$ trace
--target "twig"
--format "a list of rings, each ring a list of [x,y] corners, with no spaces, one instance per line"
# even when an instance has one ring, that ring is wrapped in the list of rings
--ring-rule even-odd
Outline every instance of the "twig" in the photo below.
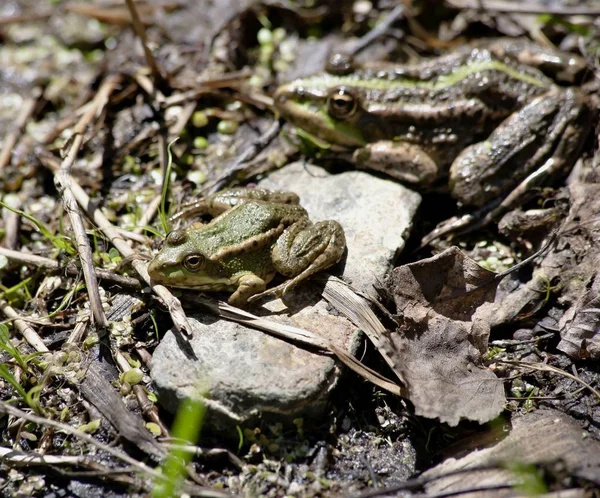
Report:
[[[220,76],[208,79],[200,79],[196,78],[183,84],[179,81],[179,85],[175,87],[176,89],[192,87],[193,89],[176,93],[165,98],[165,106],[169,107],[173,105],[178,105],[190,102],[196,102],[202,95],[218,89],[236,87],[238,83],[242,80],[248,79],[252,75],[252,71],[248,67],[241,70],[225,73]]]
[[[16,251],[0,247],[0,254],[10,260],[44,269],[60,270],[61,266],[58,262],[52,259]],[[127,288],[140,289],[143,284],[135,278],[119,275],[108,270],[96,269],[95,271],[98,278]],[[70,264],[63,268],[66,273],[72,276],[76,276],[81,273],[81,269],[72,264]]]
[[[0,401],[0,413],[5,413],[28,421],[43,426],[51,427],[68,434],[72,435],[126,463],[139,472],[160,482],[169,480],[164,474],[139,461],[134,459],[125,453],[107,444],[102,443],[91,436],[67,424],[27,413],[3,401]],[[197,496],[220,498],[232,498],[230,494],[211,489],[203,488],[185,483],[182,487],[186,492],[197,494]]]
[[[26,465],[77,465],[84,466],[89,462],[89,458],[84,456],[76,456],[66,455],[62,456],[50,455],[43,455],[35,453],[26,453],[18,452],[11,448],[1,447],[0,445],[0,459],[4,462],[11,464]]]
[[[534,344],[553,337],[557,334],[554,333],[547,333],[549,334],[540,335],[528,340],[495,340],[490,342],[490,345],[494,346],[503,347],[521,346],[522,345]]]
[[[167,436],[169,435],[169,431],[160,418],[157,405],[149,399],[144,387],[141,385],[134,385],[132,388],[143,416],[148,419],[159,427],[162,435]]]
[[[147,261],[140,260],[136,252],[132,250],[124,239],[122,239],[118,232],[114,227],[95,206],[92,205],[89,198],[80,186],[74,183],[72,187],[75,196],[80,204],[93,219],[100,229],[120,253],[124,257],[133,259],[131,264],[143,281],[147,283],[152,289],[163,301],[168,308],[174,323],[178,330],[189,336],[191,335],[191,328],[179,300],[165,287],[161,285],[156,285],[152,283],[147,271]]]
[[[184,104],[175,123],[170,126],[168,132],[170,137],[174,138],[180,136],[183,130],[192,116],[196,108],[197,102],[189,102]]]
[[[95,78],[92,78],[87,84],[78,99],[79,102],[74,111],[65,117],[59,120],[51,130],[42,137],[40,143],[48,145],[54,142],[61,134],[65,130],[71,126],[73,126],[77,119],[87,112],[88,109],[93,105],[93,101],[90,100],[92,95],[92,88]]]
[[[22,319],[16,311],[4,300],[0,300],[0,311],[8,318],[14,321],[15,326],[28,343],[38,352],[49,352],[49,350],[35,330],[28,325],[26,321]]]
[[[454,8],[463,9],[470,9],[511,13],[532,14],[573,15],[583,15],[596,16],[600,14],[600,8],[589,6],[558,6],[554,7],[545,3],[528,2],[520,3],[511,1],[495,0],[444,0],[448,5]]]
[[[26,12],[22,14],[13,16],[4,16],[0,17],[0,27],[18,23],[33,22],[40,21],[48,19],[55,14],[55,10],[50,11],[38,12]]]
[[[19,246],[20,224],[20,216],[17,212],[8,210],[5,215],[5,229],[4,244],[7,248],[11,249],[15,249]]]
[[[501,496],[498,494],[495,495],[491,493],[495,491],[514,489],[514,484],[491,484],[480,486],[468,487],[464,489],[445,491],[437,493],[431,493],[415,495],[424,498],[446,498],[464,495],[479,496]],[[405,488],[399,486],[395,486],[391,488],[382,488],[372,492],[359,495],[357,498],[370,498],[378,496],[390,495]]]
[[[84,16],[92,18],[104,23],[126,26],[132,24],[131,14],[128,9],[119,5],[122,1],[118,0],[111,2],[106,2],[107,6],[94,5],[78,2],[71,2],[64,4],[64,9],[68,12],[72,12]],[[160,6],[150,5],[147,1],[141,5],[136,6],[143,24],[152,24],[153,14],[156,9],[162,7],[163,10],[171,10],[170,6],[162,2]]]
[[[42,90],[39,86],[33,89],[32,94],[24,103],[18,116],[15,122],[13,130],[5,137],[2,149],[0,153],[0,171],[9,164],[13,150],[28,120],[32,115],[39,100],[42,94]]]
[[[73,329],[71,333],[65,342],[65,344],[75,344],[79,345],[85,334],[89,323],[89,319],[85,319],[85,320],[78,322]]]
[[[137,72],[135,76],[136,81],[152,100],[151,106],[153,109],[157,118],[158,132],[158,144],[159,160],[161,167],[163,182],[166,177],[166,173],[168,166],[168,132],[164,126],[164,119],[162,109],[164,109],[165,97],[163,93],[157,88],[157,81],[152,81],[143,74]]]
[[[368,301],[350,290],[346,284],[331,275],[327,280],[323,292],[323,297],[337,310],[363,331],[379,352],[386,362],[402,382],[405,382],[400,369],[397,364],[398,353],[395,351],[393,343],[387,338],[388,332],[369,306]],[[385,385],[374,383],[383,388],[400,396],[404,394],[399,386],[379,374],[376,374],[385,381]]]
[[[157,88],[155,83],[149,78],[144,74],[139,71],[137,71],[134,76],[135,81],[139,86],[147,95],[151,97],[158,103],[162,105],[165,101],[165,97],[163,93]]]
[[[131,466],[112,468],[93,460],[89,457],[80,455],[75,456],[69,455],[48,455],[30,452],[28,453],[17,451],[11,448],[0,447],[0,460],[9,466],[14,467],[49,466],[48,467],[68,466],[70,467],[75,466],[84,468],[90,470],[82,472],[76,472],[62,471],[55,468],[54,470],[65,475],[81,477],[83,476],[88,477],[97,476],[141,489],[147,492],[151,491],[152,483],[145,483],[136,477],[127,475],[136,472]]]
[[[186,444],[180,444],[174,441],[168,442],[161,439],[161,443],[170,450],[177,450],[192,454],[197,457],[220,457],[224,455],[229,459],[229,461],[239,469],[243,469],[245,466],[245,462],[230,451],[226,449],[218,448],[205,449],[197,446]]]
[[[141,21],[134,4],[132,0],[126,0],[127,6],[131,15],[133,27],[142,44],[146,60],[150,69],[157,86],[162,86],[165,82],[164,78],[151,51],[148,47],[146,33],[144,25]]]
[[[493,280],[498,282],[508,275],[524,267],[530,263],[535,259],[540,256],[544,255],[552,246],[556,241],[559,234],[559,230],[554,230],[550,235],[550,236],[544,245],[537,251],[522,261],[516,264],[504,271],[494,275]]]
[[[161,195],[157,195],[151,200],[137,223],[138,226],[132,231],[136,234],[140,234],[150,223],[156,213],[161,202]]]
[[[495,360],[500,363],[511,365],[524,368],[529,368],[534,370],[551,372],[562,375],[575,381],[579,383],[587,388],[600,400],[600,393],[590,385],[585,382],[578,377],[570,373],[555,367],[548,365],[540,363],[533,363],[521,361],[501,360]]]
[[[169,431],[160,419],[156,405],[150,401],[145,391],[141,385],[133,385],[132,389],[135,395],[143,415],[158,425],[161,430],[161,434],[164,436],[169,436]],[[124,373],[132,370],[130,363],[120,350],[116,350],[113,356],[120,370]]]
[[[87,236],[84,223],[71,189],[72,179],[70,173],[71,168],[84,141],[84,134],[93,119],[108,102],[109,96],[121,80],[121,76],[113,76],[106,79],[99,89],[93,100],[93,104],[80,119],[74,128],[71,145],[61,165],[60,170],[55,175],[55,184],[63,198],[63,203],[69,217],[75,238],[77,242],[77,247],[92,312],[97,325],[101,330],[109,326],[104,313],[98,287],[97,277],[94,271],[92,251]]]
[[[387,14],[383,20],[379,23],[364,36],[359,39],[351,51],[352,55],[356,55],[357,54],[368,46],[375,40],[387,32],[394,23],[402,18],[405,14],[406,6],[402,3],[396,6],[392,11]]]
[[[422,476],[408,480],[397,485],[371,490],[356,496],[355,498],[372,498],[385,495],[389,496],[393,495],[398,496],[400,491],[411,491],[416,492],[410,495],[425,498],[436,498],[466,494],[472,491],[492,491],[498,489],[514,488],[518,483],[491,485],[478,488],[469,488],[457,491],[449,491],[437,493],[425,493],[427,494],[416,493],[417,490],[423,490],[427,484],[433,483],[437,481],[442,481],[450,477],[473,474],[473,473],[491,471],[502,471],[506,470],[504,464],[492,462],[493,463],[482,465],[477,465],[444,472],[437,475],[429,476]],[[483,495],[477,494],[477,496],[485,496]]]

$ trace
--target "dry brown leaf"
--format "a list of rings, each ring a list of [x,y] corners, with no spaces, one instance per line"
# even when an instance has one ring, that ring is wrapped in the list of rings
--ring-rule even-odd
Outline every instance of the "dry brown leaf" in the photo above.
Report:
[[[493,273],[481,267],[455,247],[434,257],[397,268],[392,273],[391,288],[397,307],[400,325],[397,332],[389,335],[399,356],[396,363],[406,384],[408,397],[415,407],[416,414],[430,418],[435,418],[454,426],[464,419],[485,423],[499,415],[505,404],[503,384],[493,373],[482,364],[482,355],[487,349],[489,333],[489,318],[492,311],[496,285]]]
[[[600,244],[600,184],[574,183],[569,189],[571,196],[571,208],[563,231],[567,231],[569,248],[574,255],[569,258],[564,258],[564,264],[559,266],[564,290],[560,301],[571,305],[559,323],[561,340],[557,348],[575,359],[600,359],[600,277],[598,273],[600,266],[599,254]],[[544,260],[543,267],[548,266]]]
[[[570,475],[594,485],[600,484],[600,443],[591,437],[586,437],[577,421],[565,414],[553,409],[539,409],[513,419],[513,427],[508,436],[493,447],[475,451],[462,458],[450,458],[424,473],[423,478],[433,480],[426,486],[427,496],[439,493],[464,496],[515,496],[515,490],[510,486],[521,485],[528,478],[525,465],[536,465],[545,466],[549,475],[557,479],[561,475]],[[504,485],[508,488],[502,492],[482,493],[468,491],[486,486],[492,489]],[[576,481],[571,484],[573,488],[577,487]],[[574,496],[583,496],[582,492]]]

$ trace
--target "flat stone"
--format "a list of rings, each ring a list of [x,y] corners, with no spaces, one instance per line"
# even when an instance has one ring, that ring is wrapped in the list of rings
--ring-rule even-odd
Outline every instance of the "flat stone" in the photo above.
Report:
[[[231,432],[235,425],[255,423],[258,418],[276,417],[278,421],[300,417],[317,417],[323,413],[330,393],[340,377],[340,367],[332,357],[309,351],[240,324],[205,315],[190,316],[193,335],[188,347],[180,342],[172,331],[168,332],[154,352],[151,373],[161,404],[171,411],[175,411],[181,400],[188,397],[203,397],[208,408],[205,424],[215,430]],[[318,167],[295,163],[282,168],[261,182],[260,187],[297,192],[312,221],[331,219],[338,220],[345,230],[348,248],[347,257],[330,270],[364,292],[373,292],[373,284],[383,280],[397,252],[402,249],[420,199],[419,195],[396,183],[356,171],[333,175]],[[274,321],[306,329],[324,337],[354,355],[360,344],[360,335],[355,326],[345,318],[330,313],[328,305],[321,297],[322,282],[315,281],[303,283],[283,298],[250,307],[248,311]]]

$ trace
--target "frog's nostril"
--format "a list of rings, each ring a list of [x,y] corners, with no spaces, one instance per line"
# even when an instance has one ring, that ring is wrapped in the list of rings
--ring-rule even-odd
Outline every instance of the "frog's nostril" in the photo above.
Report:
[[[275,101],[277,105],[284,105],[287,101],[287,97],[284,93],[280,93],[275,96]]]

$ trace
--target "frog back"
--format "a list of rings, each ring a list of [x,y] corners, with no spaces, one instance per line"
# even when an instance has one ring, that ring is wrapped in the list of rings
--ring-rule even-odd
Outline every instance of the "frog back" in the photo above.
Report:
[[[190,234],[194,246],[208,258],[215,261],[237,254],[257,252],[267,248],[270,253],[270,248],[286,227],[307,215],[306,211],[298,205],[289,205],[251,200],[238,205],[217,217],[204,227]]]

